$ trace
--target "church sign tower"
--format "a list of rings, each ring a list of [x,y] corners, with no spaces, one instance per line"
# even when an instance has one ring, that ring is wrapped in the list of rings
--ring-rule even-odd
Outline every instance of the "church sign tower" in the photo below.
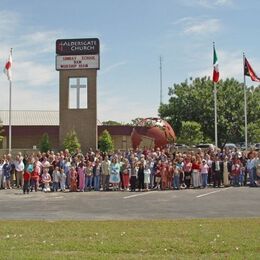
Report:
[[[89,148],[97,149],[97,88],[96,84],[97,78],[97,71],[99,68],[100,63],[99,54],[99,39],[95,38],[89,38],[87,39],[60,39],[56,41],[56,68],[59,72],[59,117],[60,121],[59,138],[60,146],[62,146],[65,137],[70,130],[75,130],[81,144],[82,150],[86,150]]]

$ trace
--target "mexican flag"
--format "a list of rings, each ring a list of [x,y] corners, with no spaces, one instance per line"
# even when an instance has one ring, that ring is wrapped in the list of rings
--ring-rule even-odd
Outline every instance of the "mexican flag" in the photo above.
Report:
[[[219,81],[219,71],[218,64],[218,60],[215,48],[215,46],[213,46],[213,82],[216,83]]]

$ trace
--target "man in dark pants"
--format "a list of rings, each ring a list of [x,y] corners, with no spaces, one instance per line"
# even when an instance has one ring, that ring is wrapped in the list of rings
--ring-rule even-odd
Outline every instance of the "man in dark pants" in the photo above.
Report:
[[[213,183],[213,186],[216,187],[220,187],[221,185],[221,180],[223,177],[223,161],[220,160],[219,156],[216,156],[214,159],[213,163],[212,164]]]
[[[144,189],[144,166],[143,162],[141,162],[138,170],[138,187],[139,191],[143,191]]]

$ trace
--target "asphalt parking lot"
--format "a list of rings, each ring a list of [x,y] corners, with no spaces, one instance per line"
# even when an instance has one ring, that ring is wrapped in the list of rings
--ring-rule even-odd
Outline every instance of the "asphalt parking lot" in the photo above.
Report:
[[[169,219],[192,218],[214,218],[249,217],[260,217],[260,188],[236,187],[214,189],[212,188],[202,189],[171,191],[128,192],[86,192],[82,193],[58,192],[53,193],[34,192],[27,195],[22,194],[22,190],[0,190],[0,219],[12,220],[16,219],[41,220],[108,220],[149,219]]]

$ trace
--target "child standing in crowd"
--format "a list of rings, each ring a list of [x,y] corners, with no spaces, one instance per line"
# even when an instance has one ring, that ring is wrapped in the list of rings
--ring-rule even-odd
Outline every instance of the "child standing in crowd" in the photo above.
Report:
[[[93,162],[89,161],[88,161],[86,169],[85,184],[85,190],[91,191],[92,187],[93,173]]]
[[[144,183],[146,191],[150,190],[149,189],[150,179],[151,173],[150,166],[147,164],[146,163],[144,170]]]
[[[207,187],[208,183],[207,184],[208,178],[208,174],[209,166],[207,164],[205,159],[202,160],[201,171],[202,187],[205,188]]]
[[[233,170],[231,170],[233,181],[233,186],[237,186],[235,187],[239,186],[239,180],[241,168],[241,164],[239,159],[237,158],[236,157],[233,161],[232,167],[231,169]]]
[[[60,187],[61,191],[65,192],[66,186],[66,179],[67,177],[64,171],[64,169],[61,169],[60,172]]]
[[[43,169],[43,173],[41,177],[42,177],[43,189],[44,192],[50,192],[50,188],[51,178],[50,174],[48,172],[49,168],[45,167]]]
[[[56,166],[52,174],[53,185],[52,189],[55,193],[55,191],[57,192],[59,188],[60,177],[60,173],[59,168],[60,167]]]
[[[180,189],[180,169],[181,168],[177,167],[177,165],[175,161],[173,164],[173,189],[178,190]]]
[[[34,165],[34,168],[31,174],[31,192],[32,192],[34,188],[35,192],[39,191],[38,190],[39,184],[40,175],[39,173],[36,165]]]
[[[96,159],[93,170],[94,180],[94,189],[95,191],[99,191],[100,189],[100,184],[101,168],[101,163],[99,159]]]
[[[79,190],[80,192],[84,192],[85,188],[85,180],[86,172],[86,168],[82,162],[80,163],[79,164],[77,170],[79,185]]]
[[[23,193],[24,195],[27,191],[27,194],[29,194],[30,182],[31,176],[30,172],[26,171],[25,171],[23,175]]]

